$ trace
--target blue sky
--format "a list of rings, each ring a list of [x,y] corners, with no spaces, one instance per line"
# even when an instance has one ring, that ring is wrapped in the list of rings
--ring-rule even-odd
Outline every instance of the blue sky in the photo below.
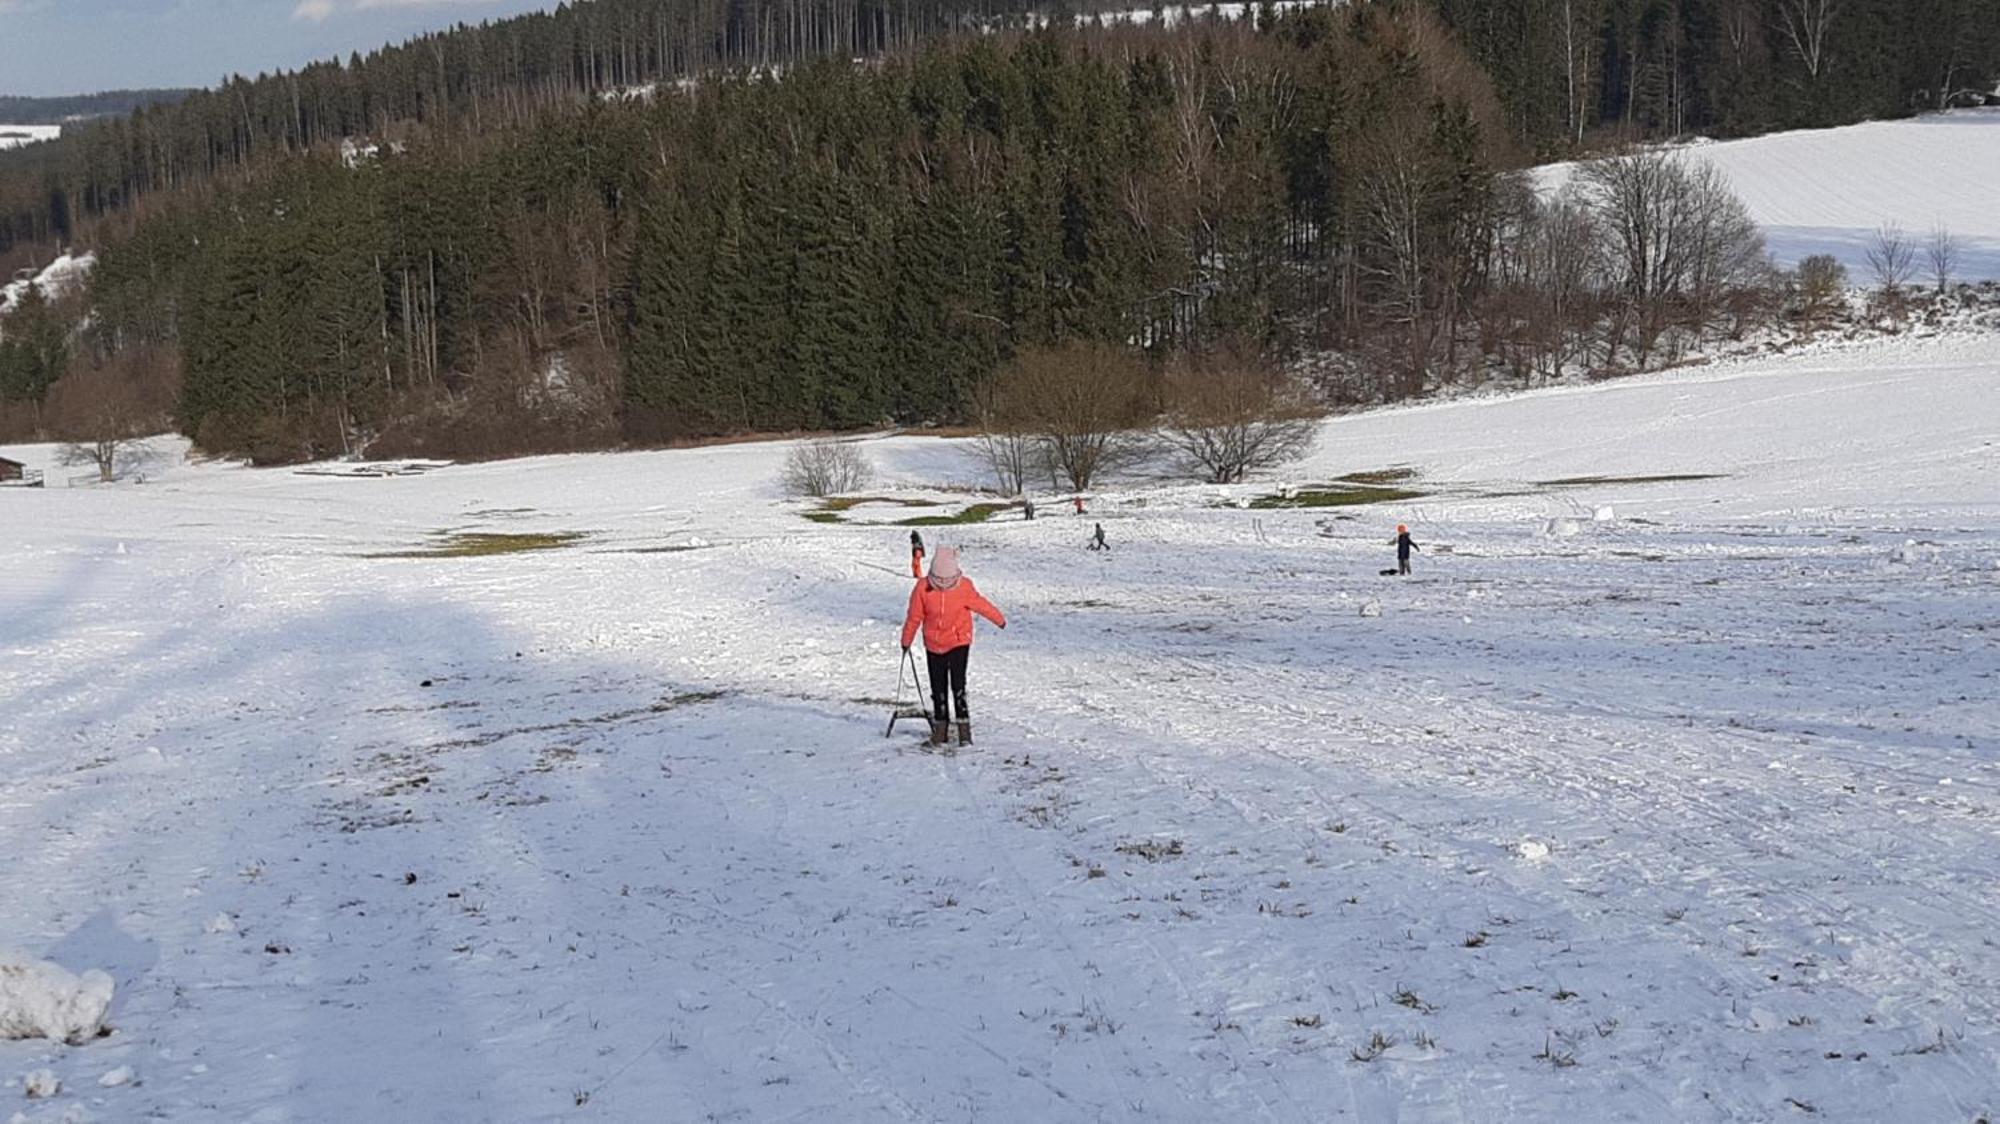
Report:
[[[0,0],[0,94],[48,96],[121,88],[213,85],[229,74],[294,67],[312,60],[362,51],[424,31],[556,6],[549,0]]]

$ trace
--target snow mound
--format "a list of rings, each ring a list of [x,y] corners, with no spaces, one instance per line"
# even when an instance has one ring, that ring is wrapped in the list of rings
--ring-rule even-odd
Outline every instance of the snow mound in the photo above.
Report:
[[[0,949],[0,1039],[46,1038],[77,1044],[101,1035],[115,985],[105,972],[93,970],[76,975],[51,962],[37,960],[17,952]]]
[[[104,1074],[99,1078],[98,1083],[101,1087],[112,1088],[124,1086],[132,1083],[135,1079],[136,1073],[130,1065],[118,1067]]]
[[[1892,565],[1905,566],[1938,561],[1939,551],[1935,545],[1919,542],[1913,539],[1891,550],[1889,560]]]
[[[1359,607],[1359,616],[1366,618],[1380,617],[1383,611],[1381,601],[1372,598]]]
[[[1512,849],[1517,858],[1527,862],[1539,863],[1547,860],[1551,854],[1551,848],[1548,843],[1527,837],[1514,844]]]
[[[50,1068],[42,1068],[28,1073],[23,1077],[26,1096],[31,1099],[40,1099],[53,1098],[61,1092],[62,1084],[58,1076]]]

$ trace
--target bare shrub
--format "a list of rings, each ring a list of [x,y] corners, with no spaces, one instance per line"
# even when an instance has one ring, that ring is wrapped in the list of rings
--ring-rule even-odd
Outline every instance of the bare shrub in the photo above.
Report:
[[[794,445],[787,456],[781,476],[782,485],[791,494],[818,498],[852,492],[866,486],[874,477],[872,465],[858,446],[853,443],[834,439],[818,439]]]
[[[1917,247],[1899,226],[1893,223],[1886,223],[1878,227],[1866,251],[1866,259],[1881,289],[1889,293],[1899,293],[1914,275],[1917,267]]]
[[[1003,405],[997,422],[1005,432],[1032,434],[1041,458],[1051,475],[1075,490],[1085,490],[1106,473],[1128,465],[1145,453],[1145,436],[1136,429],[1147,407],[1148,378],[1140,358],[1123,348],[1099,343],[1073,342],[1059,347],[1025,350],[996,377],[995,400]]]
[[[454,390],[443,386],[418,388],[388,403],[386,423],[365,444],[372,457],[484,460],[516,456],[565,453],[609,447],[618,439],[619,370],[616,354],[587,340],[537,359],[515,336],[505,348],[495,348],[477,376]]]
[[[1831,255],[1821,254],[1807,257],[1798,264],[1794,277],[1798,317],[1814,328],[1822,327],[1845,305],[1845,295],[1848,284],[1848,273],[1845,265]]]
[[[1250,472],[1290,463],[1309,453],[1317,436],[1317,410],[1299,382],[1251,348],[1238,344],[1183,358],[1168,374],[1165,385],[1166,411],[1162,434],[1185,470],[1212,483],[1237,483]]]

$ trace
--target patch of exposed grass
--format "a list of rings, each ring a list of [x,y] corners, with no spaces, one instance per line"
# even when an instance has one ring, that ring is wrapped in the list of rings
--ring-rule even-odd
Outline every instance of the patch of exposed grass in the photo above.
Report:
[[[845,512],[862,505],[875,504],[908,507],[920,507],[931,506],[928,501],[914,499],[873,496],[828,497],[821,502],[820,510],[831,512]]]
[[[1724,478],[1724,474],[1660,474],[1654,475],[1611,476],[1586,476],[1556,479],[1536,482],[1540,487],[1570,487],[1615,484],[1644,484],[1699,481]]]
[[[1416,470],[1408,467],[1393,467],[1389,468],[1347,474],[1340,478],[1341,482],[1354,484],[1383,486],[1401,483],[1414,479],[1417,475]]]
[[[1340,507],[1397,502],[1421,498],[1428,493],[1412,490],[1387,487],[1361,486],[1345,487],[1331,485],[1297,490],[1290,495],[1273,494],[1259,497],[1251,501],[1250,507],[1254,509],[1283,509]]]
[[[838,496],[824,498],[817,509],[801,513],[805,519],[824,524],[844,523],[846,514],[865,505],[880,505],[909,508],[934,506],[933,502],[919,499],[874,496]]]
[[[1015,506],[1008,503],[978,503],[969,506],[954,515],[936,515],[916,517],[897,521],[895,525],[914,527],[960,525],[982,523],[989,520],[996,514]]]
[[[381,553],[370,556],[378,558],[457,558],[480,557],[560,549],[581,541],[587,536],[578,532],[522,533],[455,532],[441,532],[435,544],[422,549]]]

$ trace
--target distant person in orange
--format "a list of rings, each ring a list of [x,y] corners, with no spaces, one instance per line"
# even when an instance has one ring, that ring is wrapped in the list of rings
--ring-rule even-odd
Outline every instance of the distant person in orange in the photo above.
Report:
[[[1408,576],[1411,572],[1410,560],[1412,551],[1420,549],[1410,537],[1407,526],[1399,524],[1397,528],[1397,535],[1390,543],[1397,548],[1398,564],[1395,574],[1399,576]]]
[[[974,631],[973,613],[983,616],[1003,630],[1007,625],[1004,614],[980,594],[971,579],[962,573],[956,547],[938,547],[927,577],[918,581],[911,594],[901,637],[903,651],[908,652],[921,626],[924,637],[933,707],[931,746],[947,745],[952,712],[947,701],[955,703],[958,722],[958,744],[964,746],[973,743],[966,691],[967,664]]]

